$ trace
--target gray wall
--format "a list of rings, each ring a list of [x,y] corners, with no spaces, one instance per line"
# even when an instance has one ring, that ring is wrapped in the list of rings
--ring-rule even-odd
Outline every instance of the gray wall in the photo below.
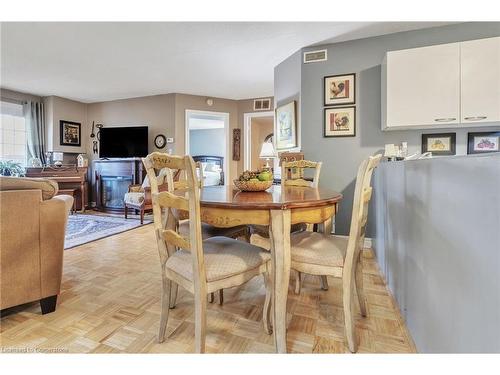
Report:
[[[293,101],[296,101],[296,113],[298,145],[297,150],[300,150],[301,146],[301,128],[300,124],[301,118],[301,78],[302,52],[299,50],[277,66],[274,68],[274,102],[275,108]]]
[[[300,55],[297,59],[297,53],[275,68],[275,101],[279,104],[286,101],[287,97],[299,98],[299,108],[302,137],[302,148],[307,159],[324,161],[320,185],[332,188],[343,193],[344,197],[336,221],[336,231],[341,234],[348,234],[349,228],[355,175],[359,163],[368,156],[383,150],[384,144],[405,141],[409,143],[409,152],[420,152],[422,133],[444,132],[443,130],[427,131],[403,131],[381,132],[381,63],[387,51],[497,36],[500,36],[500,22],[494,23],[467,23],[400,33],[339,43],[304,49],[309,50],[321,48],[328,48],[328,61],[316,63],[302,64]],[[336,138],[323,138],[323,76],[356,72],[356,102],[357,112],[356,137]],[[457,153],[462,154],[466,152],[467,129],[459,129],[457,133]],[[368,236],[372,237],[374,233],[374,212],[372,212],[368,228]],[[298,66],[300,69],[300,87],[297,93],[296,83]],[[500,130],[500,125],[494,128],[473,128],[478,131],[485,130]]]
[[[225,129],[197,129],[195,130],[190,130],[189,147],[190,145],[190,155],[196,156],[197,155],[203,155],[218,156],[225,157]]]
[[[387,284],[397,301],[408,328],[419,352],[432,353],[500,352],[500,195],[500,153],[487,155],[461,156],[428,160],[382,163],[374,175],[374,200],[377,211],[377,232],[375,238],[375,247],[380,268],[386,276]]]

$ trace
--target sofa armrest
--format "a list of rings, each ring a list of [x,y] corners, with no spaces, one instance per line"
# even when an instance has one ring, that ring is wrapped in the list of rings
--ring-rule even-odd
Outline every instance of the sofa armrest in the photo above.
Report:
[[[40,242],[41,292],[41,298],[52,296],[59,294],[62,276],[63,258],[64,244],[68,215],[73,203],[73,197],[62,195],[40,203]]]
[[[74,198],[68,195],[56,195],[58,196],[54,196],[53,199],[59,200],[64,202],[66,209],[66,210],[68,214],[71,210],[73,206]]]

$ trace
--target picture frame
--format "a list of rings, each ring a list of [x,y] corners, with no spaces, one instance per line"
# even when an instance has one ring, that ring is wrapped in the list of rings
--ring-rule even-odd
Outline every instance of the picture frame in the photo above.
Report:
[[[324,123],[323,132],[324,137],[352,137],[356,136],[356,106],[347,106],[343,107],[324,108]]]
[[[468,141],[467,154],[479,154],[499,152],[500,150],[500,131],[495,131],[491,132],[476,132],[468,133]]]
[[[422,143],[421,147],[422,153],[428,152],[432,152],[432,156],[447,155],[456,155],[456,133],[435,133],[433,134],[422,134]]]
[[[72,121],[60,120],[60,145],[66,146],[70,146],[81,147],[81,123],[73,122]]]
[[[323,84],[324,86],[324,106],[331,106],[340,105],[355,104],[356,84],[356,74],[353,73],[346,74],[325,76]]]
[[[239,161],[240,159],[240,149],[241,137],[241,129],[233,129],[233,140],[232,159],[234,161]]]
[[[276,118],[274,135],[275,133],[276,150],[284,150],[296,148],[298,145],[297,136],[296,113],[296,100],[276,108],[275,116]]]

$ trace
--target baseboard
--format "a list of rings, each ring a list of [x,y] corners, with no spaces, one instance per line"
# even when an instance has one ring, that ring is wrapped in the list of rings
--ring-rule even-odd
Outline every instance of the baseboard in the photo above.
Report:
[[[373,243],[372,238],[365,238],[364,243],[364,249],[372,249],[372,245]],[[350,236],[334,234],[337,237],[347,238]]]

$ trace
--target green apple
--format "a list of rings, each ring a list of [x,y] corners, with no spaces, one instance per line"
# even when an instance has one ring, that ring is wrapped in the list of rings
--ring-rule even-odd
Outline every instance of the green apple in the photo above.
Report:
[[[257,178],[252,178],[248,181],[261,181]]]
[[[269,181],[273,179],[273,176],[271,172],[266,170],[259,173],[258,178],[261,181]]]

